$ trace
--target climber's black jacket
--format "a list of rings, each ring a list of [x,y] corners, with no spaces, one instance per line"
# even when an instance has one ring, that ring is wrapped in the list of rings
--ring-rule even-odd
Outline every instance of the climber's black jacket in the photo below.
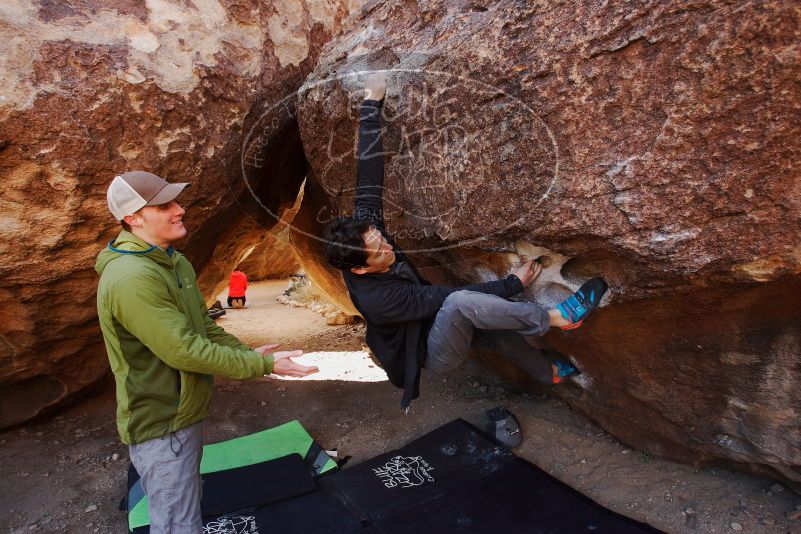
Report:
[[[357,187],[354,216],[371,219],[395,250],[396,260],[388,273],[356,274],[344,269],[343,275],[353,303],[365,319],[367,326],[366,340],[368,345],[381,364],[393,385],[405,389],[400,405],[406,409],[419,394],[420,371],[427,354],[427,337],[436,315],[448,295],[462,289],[498,295],[507,298],[523,291],[524,287],[517,276],[511,275],[502,280],[459,287],[432,285],[422,277],[414,266],[386,232],[383,217],[384,156],[380,118],[381,102],[373,100],[366,100],[361,104],[360,114],[357,168]]]

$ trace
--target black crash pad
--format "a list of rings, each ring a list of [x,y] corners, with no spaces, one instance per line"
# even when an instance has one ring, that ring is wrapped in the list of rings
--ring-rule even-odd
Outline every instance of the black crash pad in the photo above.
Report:
[[[614,534],[653,533],[659,531],[647,525],[610,511],[497,444],[464,420],[455,420],[400,448],[361,463],[330,477],[342,500],[362,518],[365,531],[385,533],[435,532],[439,534],[452,532],[557,533],[593,532]]]

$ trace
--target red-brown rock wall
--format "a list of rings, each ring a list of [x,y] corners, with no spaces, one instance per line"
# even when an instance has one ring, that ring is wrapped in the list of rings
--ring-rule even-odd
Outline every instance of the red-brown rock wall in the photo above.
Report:
[[[254,281],[289,277],[290,275],[298,273],[301,269],[300,261],[296,252],[290,241],[290,234],[292,222],[301,204],[302,198],[302,193],[297,199],[293,207],[284,211],[281,222],[277,224],[268,232],[262,232],[261,240],[254,245],[237,267],[241,271],[245,273],[250,281]]]
[[[284,231],[273,234],[268,234],[240,264],[238,269],[247,274],[249,280],[257,281],[261,280],[286,278],[301,271],[301,265],[296,253],[289,240],[289,230],[284,227]]]
[[[547,269],[524,297],[552,306],[590,276],[603,275],[612,286],[603,308],[578,331],[548,333],[543,344],[572,357],[585,372],[579,379],[581,398],[565,397],[622,439],[643,450],[687,461],[726,461],[801,485],[801,399],[801,171],[801,5],[790,1],[544,2],[440,0],[373,4],[349,31],[329,44],[301,93],[298,121],[311,170],[299,219],[311,234],[335,214],[352,210],[355,165],[354,152],[362,71],[388,70],[389,91],[384,108],[386,167],[385,212],[389,229],[435,281],[457,283],[500,276],[521,254],[545,258]],[[330,292],[342,294],[341,279],[318,263],[306,271]],[[518,385],[528,382],[524,369],[504,364],[505,373]],[[316,240],[297,236],[298,248],[320,254]]]
[[[295,100],[291,97],[312,68],[322,44],[338,32],[344,19],[359,2],[275,2],[199,0],[192,2],[82,1],[69,3],[41,1],[7,3],[0,12],[0,56],[0,172],[3,184],[0,194],[0,310],[0,428],[32,417],[102,379],[109,372],[95,314],[94,256],[119,230],[106,209],[105,190],[116,173],[142,168],[174,181],[188,181],[194,185],[181,195],[190,236],[177,247],[187,253],[200,272],[213,261],[226,273],[295,200],[305,171],[302,148],[291,113],[270,116],[269,130],[261,122],[272,105],[283,101],[290,111]],[[253,225],[247,235],[230,228],[247,215]],[[215,255],[215,245],[235,236],[238,243]],[[205,287],[209,292],[218,280],[209,280]]]

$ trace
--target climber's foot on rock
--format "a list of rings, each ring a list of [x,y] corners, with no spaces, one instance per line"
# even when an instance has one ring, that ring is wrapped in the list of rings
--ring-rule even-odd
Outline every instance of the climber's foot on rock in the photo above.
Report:
[[[554,308],[549,313],[551,320],[551,325],[566,330],[577,328],[582,324],[584,319],[599,305],[603,296],[609,287],[601,277],[595,277],[584,283],[576,292]]]
[[[561,360],[556,360],[551,363],[552,371],[552,384],[560,384],[572,376],[580,374],[580,371],[575,366],[568,362]]]

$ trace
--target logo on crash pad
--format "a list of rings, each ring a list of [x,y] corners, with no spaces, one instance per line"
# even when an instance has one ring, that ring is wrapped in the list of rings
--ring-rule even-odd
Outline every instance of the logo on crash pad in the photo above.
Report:
[[[210,521],[205,525],[203,530],[204,534],[259,534],[259,530],[256,524],[255,516],[234,516],[232,517],[220,517],[215,521]]]
[[[434,468],[420,456],[413,457],[395,456],[383,466],[378,468],[373,468],[374,473],[383,482],[385,487],[390,488],[398,487],[405,488],[413,487],[422,485],[428,482],[435,482],[430,473]]]

